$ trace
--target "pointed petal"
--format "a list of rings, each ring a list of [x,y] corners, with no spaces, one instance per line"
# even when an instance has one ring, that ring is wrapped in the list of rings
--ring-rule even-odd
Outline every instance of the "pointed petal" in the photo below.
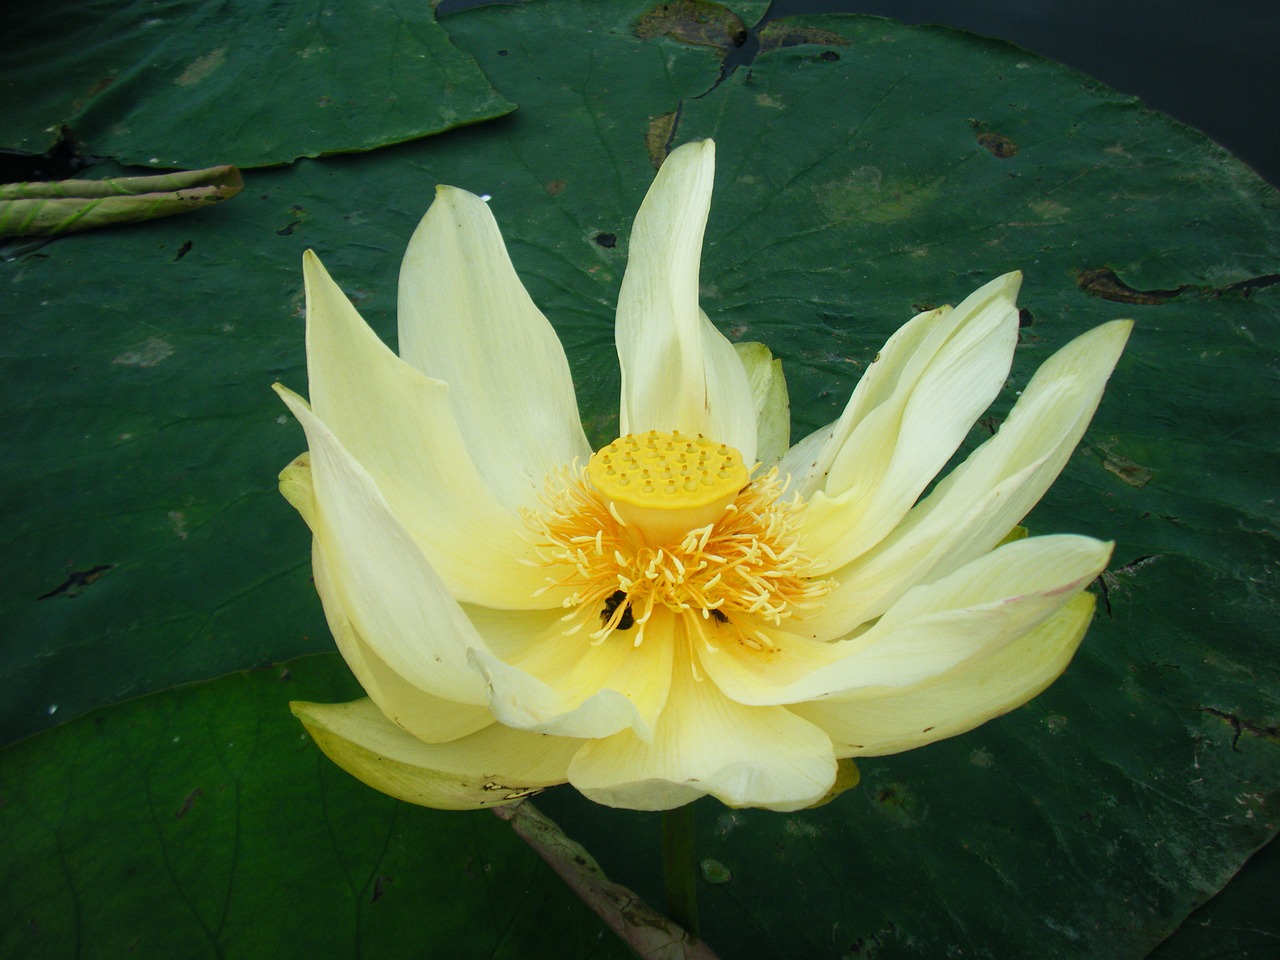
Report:
[[[844,697],[879,688],[905,688],[928,681],[976,657],[988,656],[1051,617],[1098,576],[1109,558],[1113,545],[1072,534],[1020,539],[989,553],[946,578],[909,591],[874,626],[848,640],[822,644],[785,634],[771,635],[778,649],[758,652],[738,644],[722,644],[716,651],[699,650],[699,658],[708,676],[731,698],[747,704],[791,704],[829,696]]]
[[[708,140],[682,146],[667,156],[636,217],[629,243],[628,262],[618,300],[616,338],[622,373],[621,431],[624,435],[653,429],[705,435],[739,448],[748,464],[755,458],[754,409],[747,377],[731,345],[701,312],[698,300],[701,247],[710,203],[714,174],[714,144]]]
[[[311,252],[304,256],[308,322],[307,331],[308,371],[312,410],[371,476],[391,508],[459,598],[487,605],[528,607],[557,604],[558,596],[531,597],[544,584],[537,567],[520,561],[534,557],[516,513],[493,497],[467,451],[446,384],[422,375],[392,353],[370,329]]]
[[[410,684],[392,670],[365,643],[353,626],[343,610],[318,539],[313,539],[313,579],[331,631],[340,652],[359,683],[385,716],[419,739],[430,743],[443,742],[471,734],[495,721],[486,707],[459,703],[432,695]],[[309,453],[303,453],[280,474],[280,488],[286,498],[312,527],[316,514],[312,487]]]
[[[793,711],[828,732],[840,757],[885,755],[900,752],[964,733],[1031,700],[1052,683],[1066,668],[1091,622],[1095,598],[1088,594],[1079,594],[1049,620],[986,657],[976,658],[930,681],[902,690],[890,690],[848,701],[828,700],[794,705]]]
[[[370,699],[343,704],[291,703],[291,708],[326,755],[341,768],[376,790],[410,803],[440,809],[474,809],[510,803],[565,780],[568,761],[580,745],[574,741],[506,729],[497,724],[447,744],[425,744],[386,719]]]
[[[326,619],[339,651],[363,689],[387,717],[419,739],[432,743],[448,741],[474,732],[495,721],[486,707],[460,703],[434,696],[410,684],[392,670],[366,644],[352,625],[342,608],[318,539],[313,539],[313,579],[325,613]],[[310,454],[305,452],[280,473],[280,489],[312,528],[316,514],[311,479]]]
[[[483,679],[468,665],[467,650],[485,645],[443,583],[389,507],[370,476],[298,396],[278,386],[277,391],[304,428],[308,440],[313,491],[312,531],[324,553],[334,599],[361,637],[390,670],[415,687],[446,699],[477,705],[486,703]]]
[[[1082,436],[1099,403],[1108,378],[1119,357],[1132,326],[1131,321],[1115,321],[1089,331],[1062,348],[1040,367],[995,436],[975,451],[906,516],[902,524],[874,549],[833,574],[837,583],[821,613],[806,624],[807,634],[822,639],[839,637],[882,614],[902,594],[916,584],[938,579],[993,548],[1034,506],[1057,477]]]
[[[790,412],[789,397],[781,360],[775,359],[765,345],[757,342],[734,343],[735,349],[747,375],[757,419],[757,447],[755,456],[765,470],[779,462],[788,449],[790,440]]]
[[[877,407],[891,397],[914,358],[924,355],[925,344],[940,339],[939,331],[946,332],[954,327],[953,309],[949,305],[916,315],[893,333],[864,372],[839,418],[809,435],[796,446],[808,447],[803,457],[794,457],[789,453],[786,459],[792,479],[792,487],[806,499],[826,488],[829,474],[836,458],[861,422]]]
[[[544,478],[559,467],[591,454],[581,427],[569,366],[554,330],[529,297],[516,274],[489,206],[479,197],[457,188],[443,186],[409,243],[401,270],[398,307],[400,355],[418,370],[449,385],[462,436],[491,490],[504,504],[534,506]]]
[[[490,685],[490,708],[501,722],[512,727],[572,737],[603,738],[628,728],[645,741],[652,739],[653,728],[667,700],[672,667],[671,615],[656,615],[646,627],[644,643],[634,647],[628,632],[617,632],[594,647],[584,632],[566,636],[561,622],[509,661],[478,652],[473,659]]]
[[[645,744],[631,730],[585,744],[570,764],[569,781],[589,799],[610,806],[644,810],[672,809],[708,793],[730,807],[761,807],[785,812],[808,807],[823,797],[835,782],[836,766],[829,738],[817,728],[782,707],[746,707],[727,698],[710,681],[695,678],[686,646],[676,657],[670,699],[659,720],[652,743]]]
[[[934,317],[885,350],[864,381],[851,399],[848,423],[844,417],[822,459],[831,459],[821,489],[814,493],[804,516],[806,551],[830,565],[826,571],[839,567],[871,548],[895,527],[961,443],[974,421],[995,397],[1008,374],[1017,337],[1018,312],[1014,302],[1021,274],[1005,275],[985,285],[950,312],[936,311]],[[871,378],[877,364],[885,364],[884,370]]]

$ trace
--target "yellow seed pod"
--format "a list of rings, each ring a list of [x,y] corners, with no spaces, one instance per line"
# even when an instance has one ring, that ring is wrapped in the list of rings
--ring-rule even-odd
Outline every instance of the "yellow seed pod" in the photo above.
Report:
[[[595,453],[587,464],[588,479],[597,490],[612,502],[616,511],[625,522],[636,526],[650,538],[660,543],[716,521],[748,481],[749,473],[738,450],[700,435],[694,438],[676,432],[651,431],[621,437]]]

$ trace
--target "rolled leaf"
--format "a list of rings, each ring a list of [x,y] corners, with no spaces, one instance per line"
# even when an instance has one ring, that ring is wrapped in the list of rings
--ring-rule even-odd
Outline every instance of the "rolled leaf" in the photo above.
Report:
[[[195,171],[182,171],[156,176],[0,184],[0,236],[49,236],[176,215],[229,199],[241,191],[243,184],[238,168],[224,165]]]

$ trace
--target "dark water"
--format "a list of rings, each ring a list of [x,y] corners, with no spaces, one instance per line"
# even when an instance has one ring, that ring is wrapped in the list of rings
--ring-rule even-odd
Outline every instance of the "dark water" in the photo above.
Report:
[[[885,16],[911,23],[940,24],[1010,41],[1032,52],[1078,69],[1121,91],[1139,96],[1146,104],[1194,126],[1229,149],[1273,184],[1280,186],[1280,4],[1274,0],[773,0],[767,19],[801,13],[854,12]]]

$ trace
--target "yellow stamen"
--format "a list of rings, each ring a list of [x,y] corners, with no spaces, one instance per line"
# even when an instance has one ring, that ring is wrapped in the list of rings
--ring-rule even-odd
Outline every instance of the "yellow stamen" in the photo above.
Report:
[[[783,484],[774,470],[748,483],[745,468],[712,499],[691,505],[673,494],[656,495],[660,506],[614,501],[594,478],[593,463],[548,479],[542,512],[525,514],[550,583],[569,593],[571,632],[586,629],[593,645],[619,633],[639,647],[652,616],[660,608],[686,618],[687,630],[710,649],[735,640],[751,650],[770,652],[774,646],[762,628],[779,626],[788,618],[802,618],[817,608],[831,586],[830,580],[810,578],[812,563],[799,540],[796,518],[805,505],[799,497],[782,500]],[[689,527],[698,511],[709,511],[711,518]],[[655,514],[660,528],[680,531],[660,536],[655,533]],[[670,434],[673,447],[684,439]],[[669,435],[656,434],[664,444]]]

